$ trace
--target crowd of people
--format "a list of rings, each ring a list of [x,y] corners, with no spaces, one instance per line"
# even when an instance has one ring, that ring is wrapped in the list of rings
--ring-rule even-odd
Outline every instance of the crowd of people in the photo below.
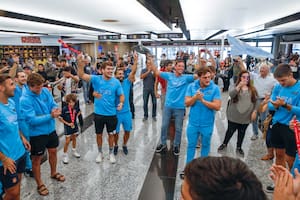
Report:
[[[188,112],[188,121],[186,129],[187,140],[186,159],[186,166],[180,177],[184,179],[182,189],[183,199],[201,199],[205,196],[215,200],[223,197],[227,199],[266,199],[260,182],[251,170],[240,160],[226,157],[209,157],[216,111],[221,109],[221,94],[228,91],[229,98],[226,111],[228,125],[223,142],[218,146],[218,151],[224,151],[235,131],[238,132],[236,150],[239,155],[244,156],[242,145],[247,127],[252,123],[253,135],[250,140],[258,139],[259,129],[266,129],[266,141],[268,152],[261,160],[271,160],[275,158],[275,164],[272,168],[272,176],[275,188],[274,199],[284,199],[284,194],[298,198],[300,191],[297,186],[300,176],[297,170],[294,179],[288,171],[294,167],[298,168],[297,149],[294,133],[294,128],[300,125],[291,123],[300,119],[300,87],[298,70],[299,58],[297,54],[292,56],[287,64],[272,65],[269,61],[263,59],[258,63],[253,59],[243,61],[241,57],[220,59],[217,55],[216,59],[207,49],[199,51],[197,57],[193,54],[187,59],[182,59],[179,53],[175,61],[164,58],[158,68],[151,54],[146,56],[145,68],[141,70],[140,78],[143,83],[143,122],[148,121],[148,101],[150,95],[152,102],[152,120],[157,121],[157,98],[161,98],[162,120],[160,139],[155,151],[160,154],[171,148],[175,157],[180,153],[184,117]],[[98,153],[95,159],[96,163],[103,162],[104,154],[102,149],[104,129],[106,128],[109,149],[108,156],[110,164],[115,164],[119,145],[119,135],[122,125],[124,132],[122,150],[126,156],[129,152],[127,145],[132,127],[132,121],[135,117],[135,110],[133,102],[133,85],[135,81],[138,63],[138,53],[133,53],[123,57],[112,57],[101,54],[98,64],[92,65],[92,58],[86,54],[59,57],[57,62],[53,62],[50,56],[46,63],[32,64],[31,60],[24,64],[16,54],[11,55],[12,60],[9,65],[8,60],[2,59],[0,70],[0,135],[0,177],[5,199],[20,199],[20,183],[23,172],[35,179],[38,193],[43,196],[49,195],[49,191],[41,178],[41,162],[46,150],[49,156],[50,177],[59,182],[65,182],[65,176],[57,171],[57,150],[59,139],[55,129],[55,118],[64,124],[65,142],[63,152],[63,164],[69,164],[68,147],[72,142],[72,155],[80,159],[80,153],[76,148],[76,136],[82,129],[84,123],[77,94],[82,86],[84,104],[93,104],[95,130]],[[171,120],[175,122],[174,133],[170,147],[166,146]],[[55,101],[52,89],[56,85],[61,93],[61,109]],[[195,151],[199,141],[201,145],[201,158],[195,159]],[[264,122],[269,114],[273,118],[266,126]],[[282,180],[287,181],[283,186]]]

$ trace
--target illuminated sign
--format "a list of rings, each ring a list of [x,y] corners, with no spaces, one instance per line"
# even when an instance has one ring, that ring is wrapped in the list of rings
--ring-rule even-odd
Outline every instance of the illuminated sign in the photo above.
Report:
[[[120,40],[121,39],[121,35],[99,35],[98,38],[98,40]]]
[[[158,34],[157,37],[160,38],[183,38],[183,34],[181,33],[160,33],[162,34]]]
[[[127,35],[127,39],[151,39],[151,35],[149,34],[129,34],[131,35]]]

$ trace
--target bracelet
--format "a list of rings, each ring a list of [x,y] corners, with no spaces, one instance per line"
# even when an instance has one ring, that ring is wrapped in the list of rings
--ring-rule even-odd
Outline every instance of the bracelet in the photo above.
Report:
[[[6,161],[6,160],[9,158],[5,156],[5,158],[1,161],[2,163]]]
[[[282,104],[282,107],[287,108],[287,104],[288,105],[286,102],[283,106]]]

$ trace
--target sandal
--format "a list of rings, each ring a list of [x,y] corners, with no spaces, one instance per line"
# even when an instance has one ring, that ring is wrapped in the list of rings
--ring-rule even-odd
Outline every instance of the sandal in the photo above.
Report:
[[[51,178],[56,180],[60,182],[64,182],[65,180],[65,179],[64,175],[61,174],[57,172],[58,173],[56,173],[52,176],[51,177]]]
[[[45,185],[43,184],[37,187],[37,192],[38,190],[39,195],[43,196],[47,196],[49,193],[49,192]]]

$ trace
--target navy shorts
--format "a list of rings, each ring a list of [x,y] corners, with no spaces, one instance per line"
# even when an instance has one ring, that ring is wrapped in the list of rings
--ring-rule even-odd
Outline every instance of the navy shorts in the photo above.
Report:
[[[105,124],[106,126],[107,132],[110,133],[115,132],[117,125],[118,120],[117,119],[116,115],[112,116],[106,116],[95,114],[94,113],[94,118],[96,134],[102,134],[104,129]]]
[[[4,176],[4,168],[2,165],[0,168],[0,180],[2,184],[3,188],[7,189],[12,187],[19,183],[20,180],[19,179],[18,174],[24,173],[25,172],[26,158],[25,154],[20,157],[20,158],[15,161],[16,168],[16,172],[14,173],[12,173],[8,170],[6,170],[6,174]]]
[[[56,131],[54,131],[48,135],[42,135],[30,137],[31,153],[31,155],[35,156],[39,156],[43,155],[46,149],[50,148],[54,148],[58,147],[59,143],[59,139],[57,135]]]

